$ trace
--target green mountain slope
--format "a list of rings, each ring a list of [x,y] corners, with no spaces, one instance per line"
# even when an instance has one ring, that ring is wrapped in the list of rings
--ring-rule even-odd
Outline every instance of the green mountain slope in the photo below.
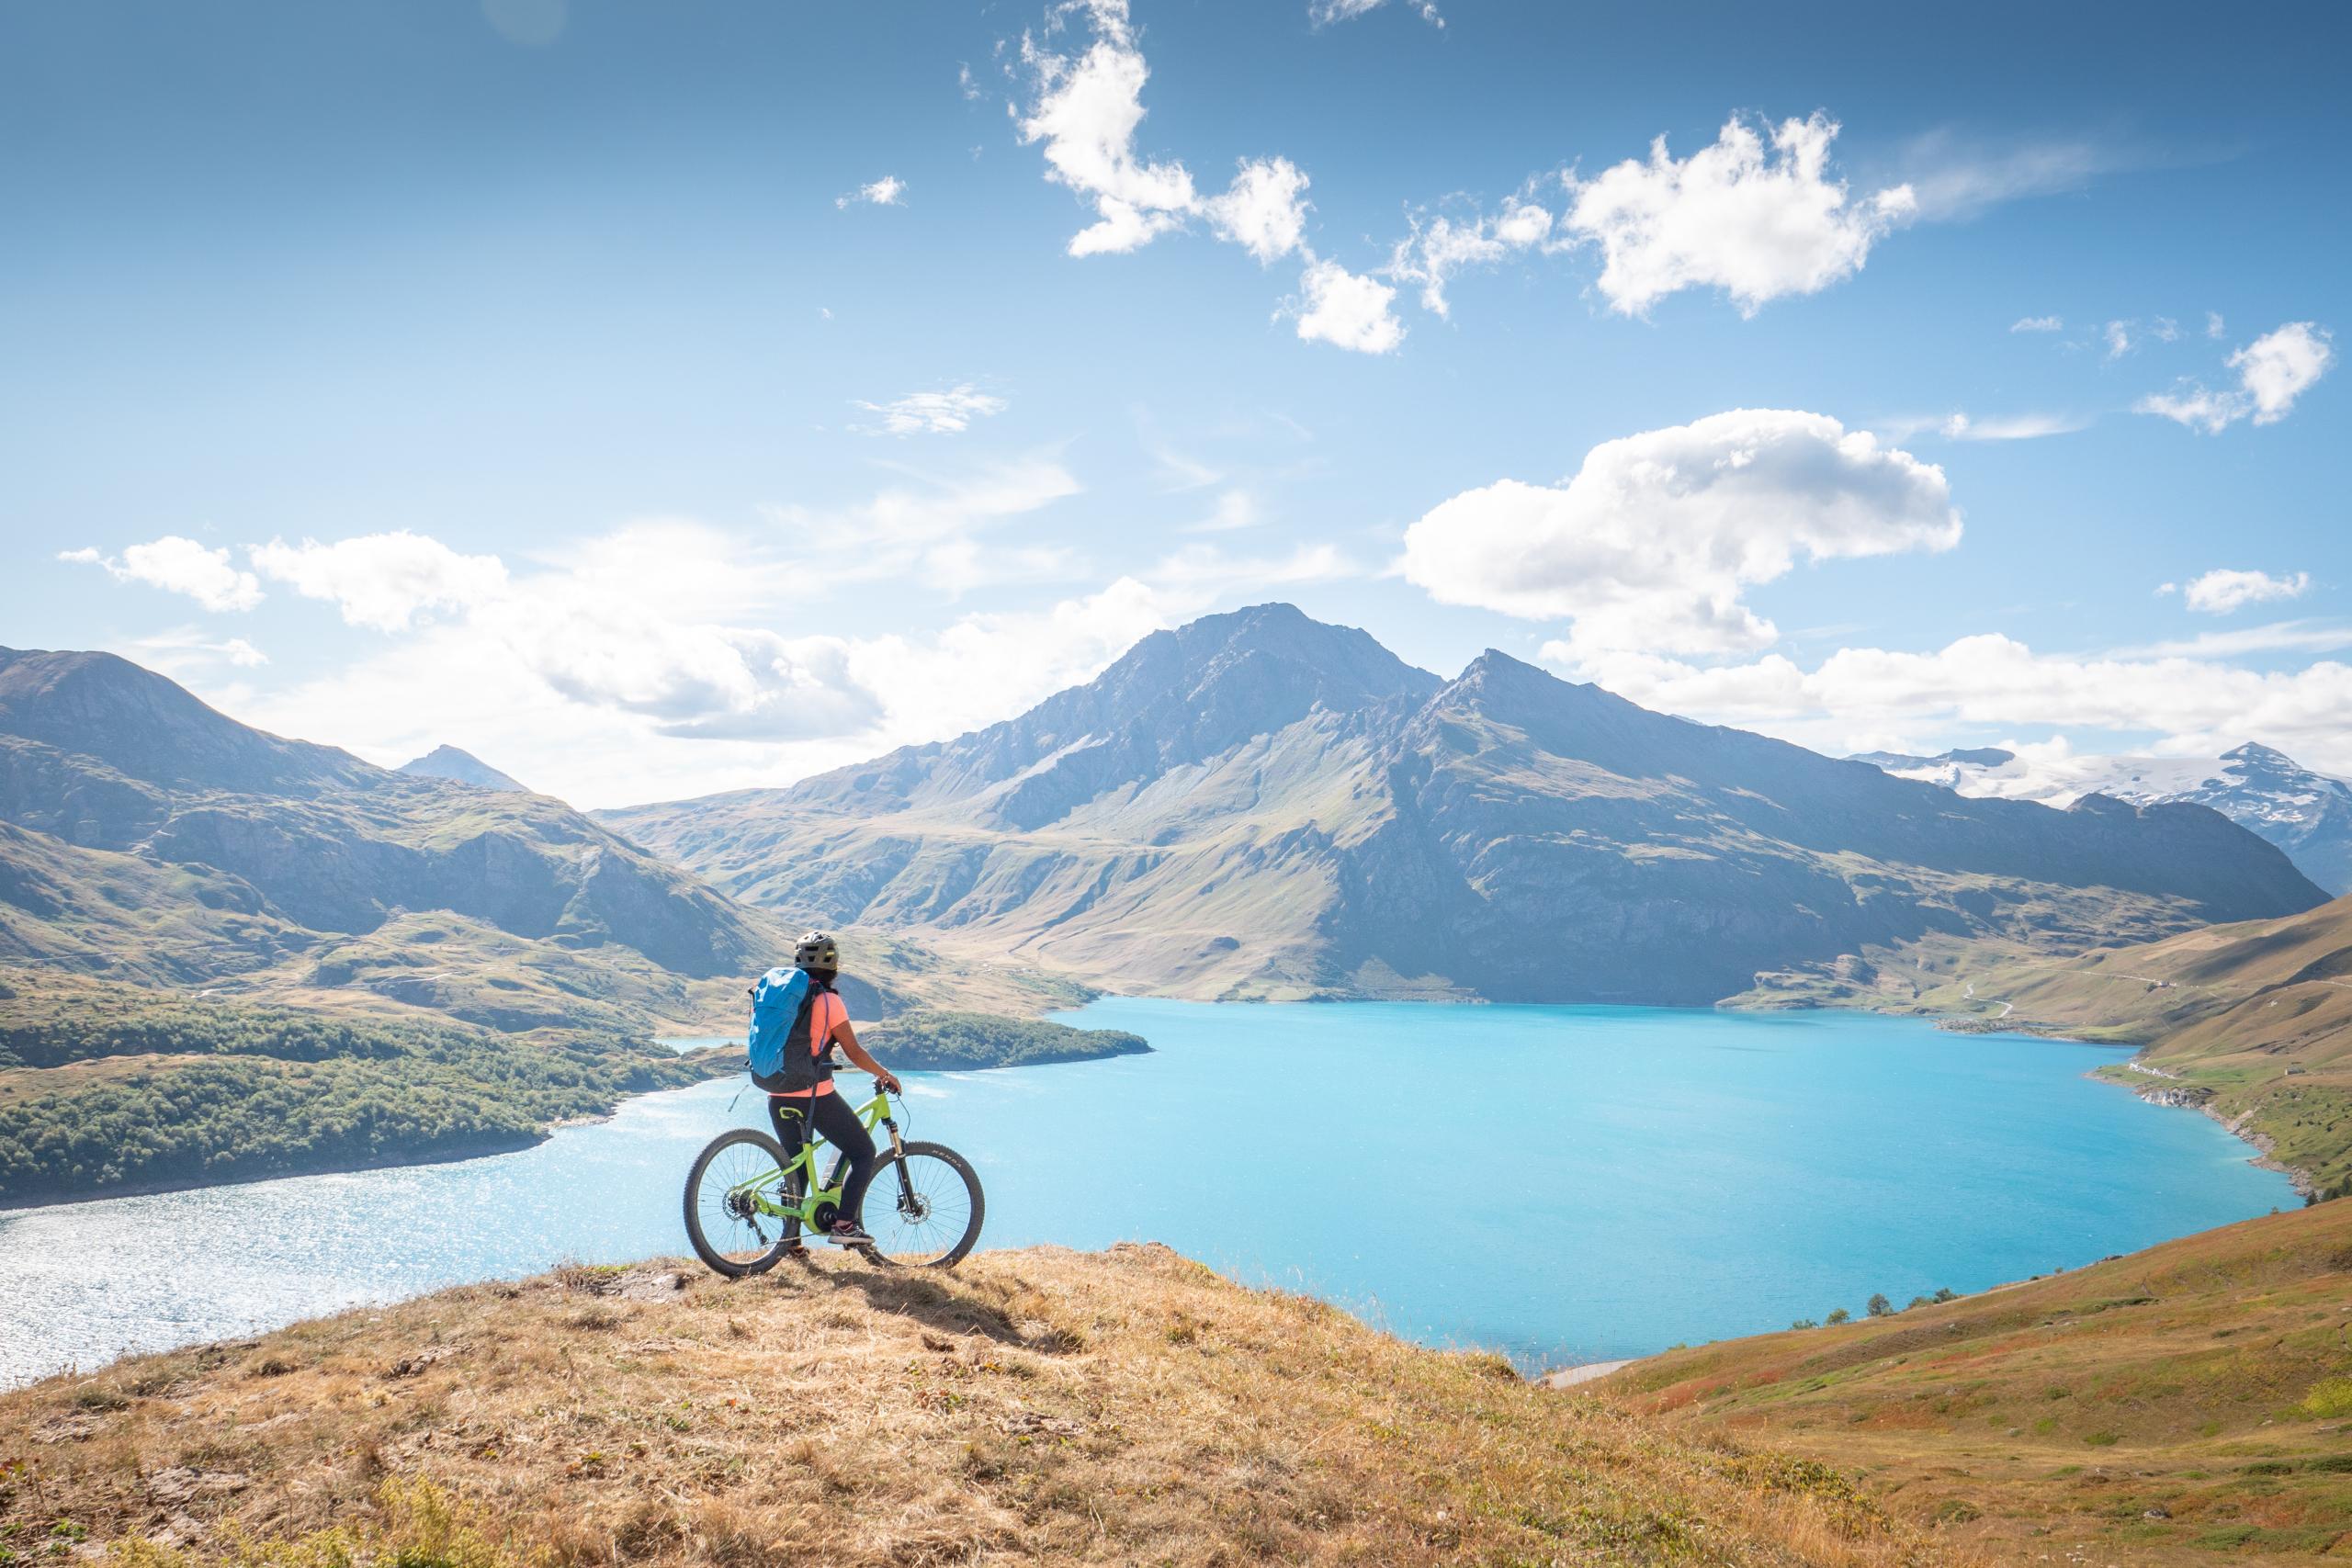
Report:
[[[601,814],[621,834],[752,902],[884,926],[967,955],[1004,955],[1102,985],[1194,996],[1475,995],[1508,999],[1708,1002],[1749,989],[1760,971],[1833,972],[1869,948],[1991,938],[2042,953],[2169,934],[2212,920],[2292,913],[2324,898],[2276,849],[2198,806],[2130,807],[2097,796],[2064,813],[2025,803],[1972,799],[1763,738],[1662,716],[1490,651],[1451,682],[1403,665],[1363,634],[1268,604],[1147,637],[1102,676],[1012,720],[946,743],[906,750],[796,785]]]

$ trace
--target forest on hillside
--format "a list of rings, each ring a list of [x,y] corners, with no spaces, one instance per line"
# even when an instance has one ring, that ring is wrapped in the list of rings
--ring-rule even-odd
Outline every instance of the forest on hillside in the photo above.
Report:
[[[176,997],[130,987],[17,970],[0,976],[0,1206],[451,1157],[528,1145],[562,1121],[605,1114],[628,1095],[685,1085],[726,1069],[707,1053],[682,1057],[650,1042],[547,1031],[511,1036],[458,1024],[385,1020]]]

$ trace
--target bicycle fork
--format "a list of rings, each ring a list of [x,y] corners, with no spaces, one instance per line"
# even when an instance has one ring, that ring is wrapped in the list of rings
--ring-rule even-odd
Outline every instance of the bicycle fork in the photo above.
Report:
[[[904,1141],[895,1119],[886,1116],[881,1121],[888,1134],[893,1157],[890,1166],[896,1175],[899,1190],[898,1208],[902,1216],[911,1213],[915,1200],[906,1157]]]

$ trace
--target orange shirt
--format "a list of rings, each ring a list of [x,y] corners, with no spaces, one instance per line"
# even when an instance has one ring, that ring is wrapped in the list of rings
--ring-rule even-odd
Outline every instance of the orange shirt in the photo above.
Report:
[[[829,989],[817,992],[809,1002],[808,1043],[812,1056],[821,1058],[835,1029],[848,1021],[845,1004],[837,992]],[[813,1089],[776,1094],[771,1098],[806,1098],[836,1092],[830,1075],[821,1077]]]

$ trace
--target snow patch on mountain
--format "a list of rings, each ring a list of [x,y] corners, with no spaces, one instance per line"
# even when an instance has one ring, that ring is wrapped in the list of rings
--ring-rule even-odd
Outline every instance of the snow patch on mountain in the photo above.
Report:
[[[1931,757],[1874,750],[1855,756],[1895,775],[1939,784],[1967,796],[2031,800],[2060,808],[2095,793],[2137,805],[2182,800],[2211,807],[2282,849],[2311,879],[2338,897],[2352,891],[2352,782],[2304,767],[2274,748],[2249,742],[2214,758],[2145,757],[2075,754],[2061,740],[2045,744],[1953,750]]]

